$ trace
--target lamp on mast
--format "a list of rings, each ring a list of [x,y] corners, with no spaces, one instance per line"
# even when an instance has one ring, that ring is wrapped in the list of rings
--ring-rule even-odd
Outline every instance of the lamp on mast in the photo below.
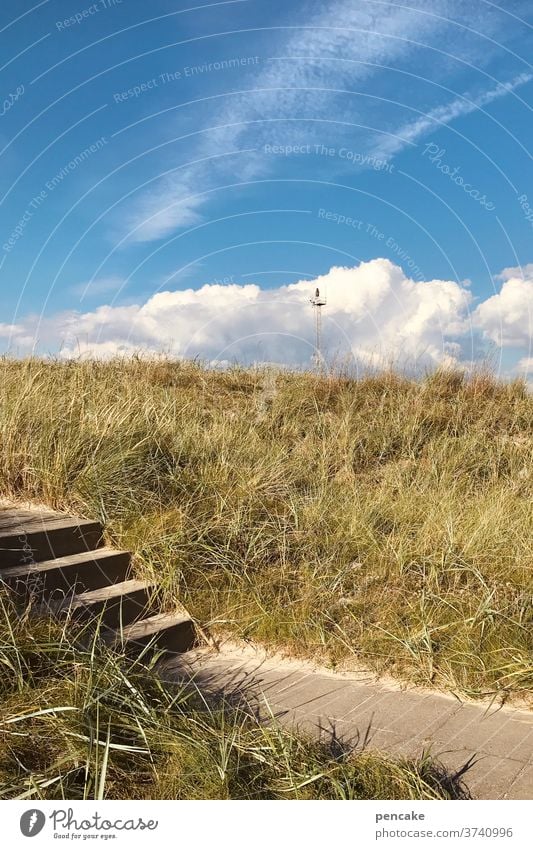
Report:
[[[315,360],[319,369],[322,361],[321,345],[322,327],[322,307],[326,305],[326,298],[320,294],[319,288],[316,288],[314,297],[310,299],[310,303],[313,305],[315,313]]]

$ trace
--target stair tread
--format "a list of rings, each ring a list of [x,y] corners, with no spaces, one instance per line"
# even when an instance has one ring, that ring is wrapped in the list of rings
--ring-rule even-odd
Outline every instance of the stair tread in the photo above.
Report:
[[[182,613],[159,613],[143,619],[124,627],[119,633],[123,640],[127,640],[138,639],[158,632],[173,626],[192,621],[189,615]]]
[[[103,540],[103,528],[99,521],[54,515],[37,517],[0,527],[0,569],[16,566],[26,566],[29,559],[32,563],[45,562],[58,557],[63,557],[81,552],[85,553],[100,548]]]
[[[51,517],[41,514],[33,514],[28,511],[27,513],[14,512],[9,514],[4,513],[0,513],[0,529],[4,530],[13,527],[19,528],[23,525],[32,524],[36,522],[44,522]],[[59,514],[52,514],[52,518],[55,520],[62,518]]]
[[[155,585],[145,581],[135,579],[131,579],[77,594],[70,600],[69,605],[75,607],[108,600],[128,595],[134,592],[142,590],[155,589]]]
[[[0,575],[3,577],[14,577],[43,572],[51,569],[64,568],[71,566],[75,566],[90,560],[99,560],[111,557],[120,556],[130,556],[129,552],[109,547],[104,547],[97,549],[89,550],[44,561],[8,567],[1,570]]]
[[[84,529],[91,527],[101,527],[100,523],[93,520],[75,519],[56,516],[49,519],[40,518],[22,521],[2,527],[0,525],[0,541],[7,540],[11,538],[18,538],[22,534],[32,535],[33,534],[59,530]]]
[[[154,645],[161,651],[179,653],[189,650],[196,642],[195,623],[186,612],[156,613],[159,600],[157,583],[128,577],[131,573],[131,552],[103,545],[103,527],[99,521],[70,517],[60,513],[0,507],[0,579],[17,594],[42,599],[46,610],[55,616],[88,622],[102,628],[101,637],[106,642],[119,643],[123,652],[151,651]]]
[[[73,516],[67,517],[61,513],[55,513],[44,510],[17,510],[0,510],[0,526],[9,525],[18,525],[22,522],[44,521],[69,518]]]

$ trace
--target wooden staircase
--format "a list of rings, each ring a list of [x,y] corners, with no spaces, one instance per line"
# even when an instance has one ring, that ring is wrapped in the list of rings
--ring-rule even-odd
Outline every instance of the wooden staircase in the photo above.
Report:
[[[33,600],[56,616],[74,623],[98,627],[105,642],[128,654],[145,652],[155,649],[181,653],[191,649],[197,642],[195,624],[186,613],[160,613],[157,586],[135,579],[132,573],[130,553],[106,547],[103,543],[103,528],[99,522],[74,518],[45,510],[0,507],[0,582],[23,601]]]

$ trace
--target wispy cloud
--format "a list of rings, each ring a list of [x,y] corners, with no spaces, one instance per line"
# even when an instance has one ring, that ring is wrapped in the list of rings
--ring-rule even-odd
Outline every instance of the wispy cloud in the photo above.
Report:
[[[211,131],[206,139],[194,149],[194,160],[234,150],[258,148],[266,142],[290,144],[295,138],[301,138],[303,126],[309,142],[314,132],[317,141],[323,139],[328,120],[346,115],[346,106],[341,92],[375,73],[371,65],[398,60],[414,49],[418,40],[429,37],[440,24],[437,18],[421,15],[400,5],[391,4],[385,15],[381,4],[370,5],[362,0],[334,0],[334,2],[316,4],[314,13],[304,19],[301,15],[268,46],[270,57],[263,58],[259,70],[244,70],[239,83],[245,94],[236,93],[226,98],[219,109],[212,111],[212,104],[206,105],[206,116],[210,126],[224,128]],[[230,160],[197,165],[181,170],[176,179],[166,178],[142,195],[127,217],[127,229],[133,241],[150,241],[162,238],[174,230],[195,223],[206,198],[190,199],[193,194],[217,185],[236,172],[248,180],[266,173],[273,165],[260,155],[240,156],[238,167]],[[436,0],[431,4],[434,11],[446,11],[447,0]],[[340,56],[350,61],[341,64],[332,61]],[[357,121],[357,115],[352,111],[347,121]],[[305,118],[315,118],[315,123],[305,123]]]
[[[190,173],[186,173],[178,179],[167,177],[153,189],[143,194],[141,199],[127,217],[127,225],[130,241],[139,242],[148,242],[162,238],[178,229],[194,225],[202,219],[199,210],[205,201],[203,197],[195,197],[195,181],[194,176],[198,177],[198,173],[193,174],[192,168]]]
[[[447,103],[431,110],[425,115],[402,125],[394,131],[395,138],[389,137],[379,143],[376,155],[387,158],[396,155],[410,143],[414,143],[419,139],[464,116],[468,115],[513,92],[518,88],[533,80],[533,74],[524,72],[516,76],[508,82],[500,84],[476,95],[467,93]]]
[[[364,0],[335,0],[331,2],[310,4],[311,14],[304,18],[301,7],[268,42],[268,54],[262,56],[259,64],[244,68],[234,92],[222,98],[217,109],[208,97],[204,105],[202,122],[214,128],[194,145],[194,159],[198,164],[183,167],[183,159],[178,163],[179,175],[158,181],[136,201],[125,220],[131,241],[153,241],[167,236],[175,230],[197,223],[212,195],[200,193],[239,179],[252,180],[269,174],[280,165],[261,152],[265,142],[288,145],[303,142],[319,142],[348,139],[383,159],[393,157],[425,135],[508,94],[533,79],[533,74],[523,73],[502,84],[474,96],[466,94],[388,132],[379,133],[380,122],[385,130],[384,118],[374,101],[370,117],[368,100],[344,92],[357,91],[384,66],[405,66],[415,55],[417,63],[430,61],[431,44],[440,45],[439,38],[449,37],[451,30],[463,58],[467,58],[467,30],[454,29],[446,17],[456,11],[463,23],[468,23],[468,10],[457,11],[452,0],[419,0],[417,9],[398,3],[369,3]],[[376,132],[357,127],[358,123],[375,127]],[[490,41],[485,41],[485,51],[490,54]],[[174,131],[173,118],[168,125]]]
[[[72,285],[69,290],[74,295],[79,296],[80,300],[108,294],[119,290],[123,286],[124,282],[123,278],[116,276],[108,276],[90,280]]]

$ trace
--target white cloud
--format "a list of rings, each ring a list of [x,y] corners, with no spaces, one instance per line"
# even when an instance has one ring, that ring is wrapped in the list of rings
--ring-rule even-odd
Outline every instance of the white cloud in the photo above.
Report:
[[[109,276],[107,277],[97,278],[78,283],[70,287],[70,292],[75,295],[79,296],[81,300],[107,294],[111,292],[117,291],[123,286],[124,282],[123,278],[116,276]]]
[[[214,110],[209,100],[205,126],[225,128],[210,131],[203,141],[198,141],[191,149],[195,161],[213,158],[211,162],[184,167],[176,178],[166,177],[144,192],[126,217],[125,233],[131,233],[130,241],[150,241],[162,238],[179,228],[197,223],[199,211],[210,197],[190,197],[196,192],[205,191],[239,174],[239,179],[251,179],[267,172],[271,166],[261,155],[241,157],[237,154],[217,163],[215,157],[235,151],[258,148],[266,142],[289,144],[302,140],[302,131],[306,142],[323,141],[325,132],[330,133],[327,122],[333,116],[342,120],[347,106],[338,91],[348,89],[377,70],[366,63],[392,63],[415,49],[417,41],[426,38],[443,23],[436,17],[418,15],[415,10],[391,3],[385,15],[380,4],[372,7],[364,0],[335,0],[315,5],[308,18],[297,17],[296,26],[280,33],[278,40],[270,38],[268,50],[273,60],[261,63],[259,70],[244,72],[238,87],[247,92],[222,99],[220,108]],[[446,12],[447,0],[432,0],[432,12]],[[323,124],[290,121],[301,116],[325,120]],[[268,118],[287,119],[273,123],[244,123]],[[345,120],[357,122],[359,116],[353,111]],[[337,63],[339,56],[351,61]]]
[[[135,242],[148,242],[162,238],[180,228],[192,226],[200,221],[201,217],[197,211],[205,201],[203,197],[194,197],[195,190],[192,175],[187,174],[179,179],[168,177],[158,183],[156,187],[144,193],[140,201],[136,204],[127,217],[127,230],[129,234],[129,240]]]
[[[257,284],[206,284],[198,289],[158,292],[143,303],[114,306],[105,304],[87,312],[71,311],[44,317],[30,315],[12,324],[0,324],[0,336],[6,348],[18,355],[33,351],[45,353],[59,352],[66,358],[85,354],[104,358],[141,350],[150,353],[167,353],[180,357],[199,357],[209,361],[274,362],[308,366],[314,352],[314,318],[309,300],[317,286],[328,301],[323,310],[323,348],[328,360],[349,357],[362,364],[393,360],[402,365],[460,362],[470,358],[472,348],[483,357],[483,339],[510,349],[519,374],[531,367],[531,339],[533,335],[533,264],[520,269],[505,269],[500,291],[475,306],[473,294],[465,283],[443,280],[414,281],[388,259],[379,258],[353,267],[332,267],[327,274],[266,290]]]
[[[467,94],[389,132],[369,132],[357,128],[358,121],[378,128],[384,122],[377,103],[339,92],[358,91],[365,80],[379,73],[380,66],[401,65],[413,56],[418,70],[436,63],[430,45],[445,46],[442,40],[452,38],[454,51],[466,59],[479,40],[449,23],[446,18],[459,20],[487,32],[497,26],[500,41],[506,24],[494,14],[477,21],[477,11],[448,0],[421,0],[410,7],[404,3],[370,4],[364,0],[332,0],[307,5],[304,18],[301,7],[291,19],[279,19],[294,25],[269,36],[267,59],[262,58],[260,64],[244,70],[235,88],[246,92],[222,98],[218,110],[208,97],[201,127],[221,127],[195,139],[189,158],[198,164],[185,166],[182,158],[176,177],[167,176],[143,192],[120,222],[121,235],[130,234],[127,241],[146,242],[162,239],[178,229],[199,223],[203,207],[215,196],[208,193],[219,185],[258,178],[280,165],[273,157],[267,160],[260,150],[265,143],[288,145],[298,143],[349,143],[381,159],[393,156],[420,137],[507,94],[533,78],[531,74],[522,73],[510,81],[477,95]],[[477,67],[490,56],[491,42],[483,41],[483,56],[474,61]],[[184,119],[179,112],[178,134]],[[338,160],[339,171],[346,164]],[[441,66],[445,57],[439,56]]]
[[[496,86],[477,95],[472,95],[468,93],[432,110],[416,119],[399,127],[395,132],[396,138],[390,137],[379,142],[376,154],[382,157],[390,157],[397,154],[410,143],[414,143],[418,139],[440,129],[440,126],[449,124],[458,118],[469,114],[488,105],[494,101],[511,93],[518,88],[533,80],[533,74],[524,72],[515,77],[510,81]]]
[[[266,361],[308,365],[314,352],[314,329],[313,312],[309,300],[318,285],[328,299],[323,315],[324,351],[330,358],[349,356],[364,364],[388,357],[411,363],[415,360],[429,364],[447,361],[459,355],[458,341],[469,334],[468,313],[472,298],[468,289],[452,281],[434,280],[416,283],[387,259],[376,259],[353,268],[336,267],[314,280],[304,280],[274,289],[262,289],[258,284],[236,285],[207,284],[196,290],[158,292],[141,305],[116,306],[103,305],[92,311],[64,313],[41,320],[33,316],[5,328],[4,334],[14,352],[21,353],[25,347],[46,351],[61,350],[62,356],[76,356],[83,352],[104,358],[117,353],[127,354],[139,349],[188,357],[199,356],[208,360]]]
[[[525,377],[530,374],[533,375],[533,357],[527,357],[519,360],[516,371],[521,374]]]
[[[477,307],[474,316],[474,322],[483,332],[486,337],[498,345],[530,349],[533,335],[533,265],[529,264],[521,269],[506,269],[498,276],[504,279],[500,292],[487,299]]]
[[[498,274],[494,276],[496,280],[504,281],[515,277],[524,278],[533,278],[533,263],[528,263],[522,266],[506,267]]]

